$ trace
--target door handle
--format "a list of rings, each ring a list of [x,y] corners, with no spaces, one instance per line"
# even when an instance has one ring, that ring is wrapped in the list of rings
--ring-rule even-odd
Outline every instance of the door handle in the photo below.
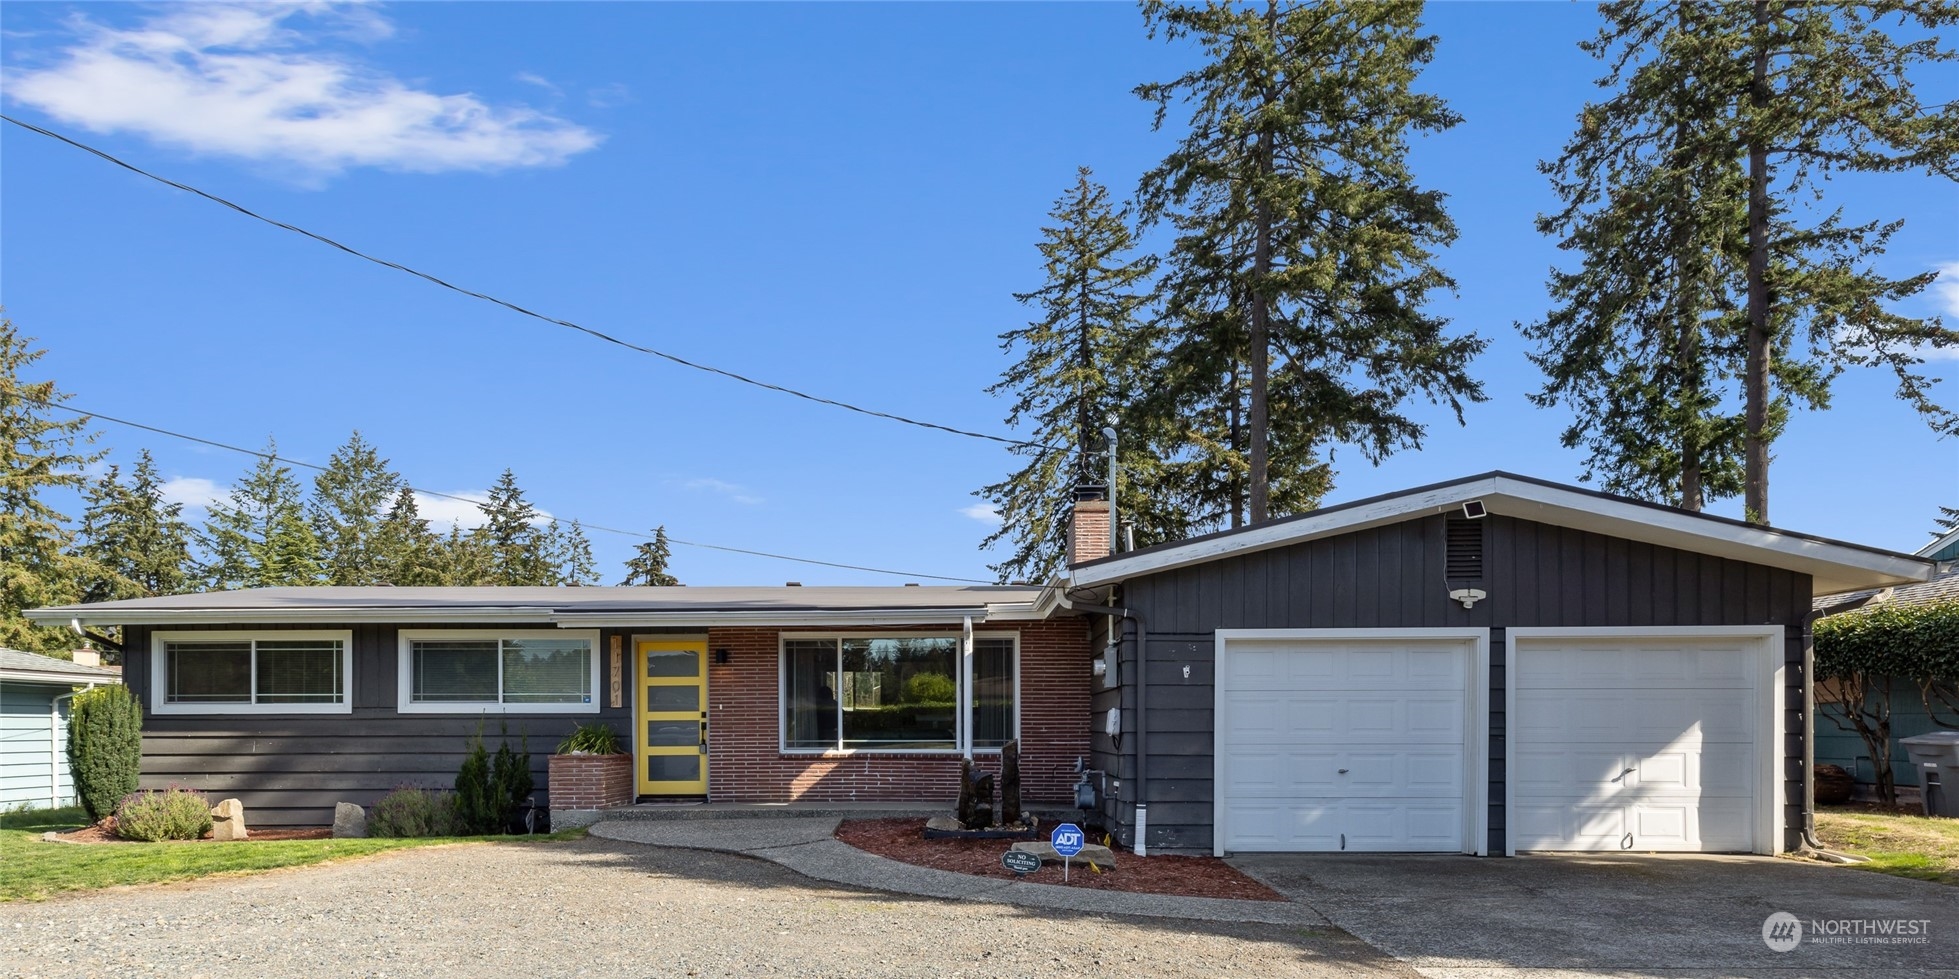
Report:
[[[1347,774],[1350,770],[1346,768],[1338,769],[1338,774]]]
[[[1616,776],[1609,780],[1613,783],[1620,783],[1626,775],[1636,772],[1636,768],[1628,767]]]
[[[706,754],[708,747],[708,721],[704,715],[699,725],[699,739],[700,753]]]

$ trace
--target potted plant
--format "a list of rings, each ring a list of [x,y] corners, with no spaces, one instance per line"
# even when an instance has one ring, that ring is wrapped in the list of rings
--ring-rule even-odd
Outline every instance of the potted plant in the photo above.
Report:
[[[548,760],[547,787],[551,812],[555,813],[570,810],[594,810],[631,804],[634,799],[634,788],[632,756],[623,750],[617,732],[603,721],[577,723],[572,733],[558,745],[556,752]]]

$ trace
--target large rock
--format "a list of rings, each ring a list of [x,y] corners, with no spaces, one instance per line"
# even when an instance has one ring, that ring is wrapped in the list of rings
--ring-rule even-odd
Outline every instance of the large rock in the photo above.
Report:
[[[367,817],[364,809],[356,804],[341,802],[336,804],[332,836],[336,838],[363,838],[367,836]]]
[[[1113,869],[1116,865],[1114,853],[1109,847],[1097,844],[1087,844],[1071,859],[1076,865],[1092,862],[1102,869]],[[1048,863],[1059,863],[1063,860],[1057,853],[1051,842],[1038,841],[1013,843],[1011,849],[1035,854]]]
[[[245,810],[240,799],[224,799],[213,807],[212,814],[213,819],[212,838],[218,841],[229,841],[244,840],[248,838],[248,831],[245,818]]]

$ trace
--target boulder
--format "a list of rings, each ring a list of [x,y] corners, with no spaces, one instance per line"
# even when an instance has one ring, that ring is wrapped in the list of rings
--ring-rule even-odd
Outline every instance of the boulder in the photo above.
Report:
[[[245,840],[249,837],[245,817],[245,810],[240,799],[224,799],[213,807],[212,814],[213,821],[212,839],[219,841]]]
[[[1114,869],[1116,865],[1115,854],[1109,847],[1097,844],[1086,844],[1079,853],[1072,858],[1074,864],[1084,864],[1092,862],[1102,869]],[[1013,850],[1032,853],[1040,857],[1045,863],[1059,863],[1063,860],[1056,852],[1051,842],[1017,842],[1010,846]]]
[[[344,802],[336,803],[332,834],[333,838],[363,838],[367,836],[367,820],[365,811],[360,805]]]

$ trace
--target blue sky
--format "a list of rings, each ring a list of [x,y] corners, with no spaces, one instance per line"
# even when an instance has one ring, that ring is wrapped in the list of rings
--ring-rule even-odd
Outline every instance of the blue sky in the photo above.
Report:
[[[1005,403],[982,392],[1008,362],[995,337],[1028,317],[1009,295],[1040,284],[1036,238],[1051,202],[1087,164],[1121,197],[1172,144],[1130,89],[1190,64],[1190,48],[1148,38],[1127,4],[850,5],[424,4],[298,8],[10,2],[2,9],[6,111],[270,215],[481,291],[693,360],[878,409],[1003,435]],[[508,465],[543,510],[638,532],[663,523],[674,538],[916,573],[896,578],[676,546],[673,570],[689,584],[890,583],[924,574],[990,578],[977,543],[991,528],[971,491],[1010,470],[1001,446],[857,416],[686,370],[365,264],[10,126],[0,132],[0,267],[8,316],[50,351],[40,366],[88,409],[254,448],[275,435],[284,456],[319,463],[357,427],[419,488],[478,494]],[[1540,381],[1511,325],[1545,311],[1544,273],[1560,256],[1531,223],[1553,201],[1535,162],[1557,154],[1599,68],[1575,46],[1596,27],[1590,5],[1440,3],[1429,12],[1441,49],[1422,86],[1446,96],[1467,121],[1417,147],[1418,177],[1446,193],[1463,235],[1440,259],[1461,285],[1435,308],[1494,341],[1475,367],[1492,396],[1461,428],[1435,409],[1427,445],[1375,467],[1342,451],[1333,503],[1496,468],[1575,481],[1583,460],[1556,443],[1568,416],[1525,402]],[[1778,526],[1906,551],[1925,542],[1938,505],[1959,505],[1959,444],[1934,438],[1878,374],[1841,377],[1832,410],[1796,417],[1771,469],[1771,515]],[[1857,217],[1909,217],[1881,266],[1898,275],[1959,264],[1959,189],[1920,175],[1835,180],[1830,196]],[[250,466],[246,458],[104,423],[100,445],[125,465],[145,446],[194,507]],[[1943,283],[1902,310],[1959,315],[1959,283]],[[634,540],[592,533],[605,574],[614,575]],[[1923,76],[1927,97],[1959,97],[1959,71]]]

